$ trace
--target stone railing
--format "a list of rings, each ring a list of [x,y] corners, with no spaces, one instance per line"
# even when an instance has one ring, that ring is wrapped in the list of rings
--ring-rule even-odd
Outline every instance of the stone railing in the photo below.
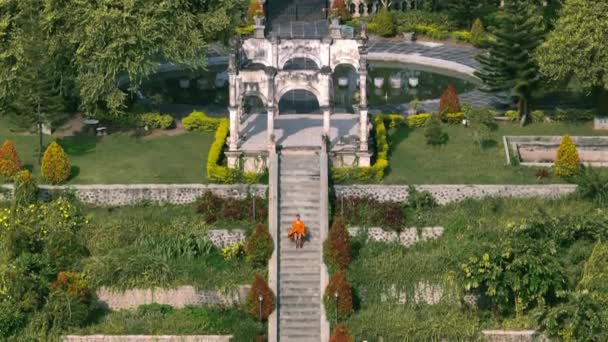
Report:
[[[191,286],[184,286],[173,289],[165,289],[161,288],[149,289],[131,289],[123,291],[101,287],[97,292],[99,302],[113,310],[135,309],[142,305],[155,304],[169,305],[175,308],[183,308],[190,305],[207,306],[218,306],[227,307],[239,305],[244,303],[251,287],[247,285],[243,285],[232,291],[208,290],[198,290]]]
[[[538,197],[555,199],[576,192],[576,185],[557,184],[553,185],[419,185],[415,186],[418,191],[429,191],[437,201],[441,205],[462,201],[466,199],[480,199],[488,197],[523,198]],[[404,185],[352,185],[348,186],[335,186],[336,197],[367,197],[375,199],[382,202],[391,201],[403,202],[407,200],[408,196],[408,186]]]
[[[63,342],[230,342],[233,336],[206,336],[202,335],[182,336],[163,336],[135,335],[92,335],[80,336],[70,335],[63,338]]]

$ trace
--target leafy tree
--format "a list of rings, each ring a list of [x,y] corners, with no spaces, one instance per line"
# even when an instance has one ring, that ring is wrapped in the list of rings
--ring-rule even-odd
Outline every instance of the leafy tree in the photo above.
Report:
[[[485,86],[482,90],[489,92],[507,92],[518,104],[522,125],[526,123],[528,116],[528,106],[534,90],[540,81],[538,67],[533,57],[544,35],[544,30],[538,6],[530,3],[526,0],[512,0],[505,3],[504,9],[498,13],[497,25],[490,30],[495,38],[489,41],[487,51],[476,57],[481,65],[481,70],[475,73],[483,82]]]
[[[480,46],[485,43],[486,39],[487,39],[487,35],[482,22],[478,17],[474,22],[471,28],[471,43],[475,46]]]
[[[352,342],[352,338],[349,334],[346,325],[342,324],[338,324],[335,328],[330,338],[330,342]]]
[[[542,73],[551,80],[558,81],[567,81],[574,77],[585,90],[594,91],[597,95],[597,107],[601,114],[608,114],[608,54],[605,48],[608,37],[608,21],[605,16],[608,11],[608,0],[589,1],[585,0],[565,0],[560,17],[555,26],[555,30],[549,34],[548,38],[539,48],[536,56]]]
[[[268,318],[275,308],[275,297],[272,291],[269,287],[266,281],[260,274],[256,274],[250,291],[247,298],[247,308],[249,313],[254,317],[263,321],[268,319]],[[262,300],[260,303],[260,296]],[[259,311],[261,306],[261,312]]]
[[[22,169],[22,165],[18,154],[14,145],[12,141],[7,139],[4,142],[0,148],[0,176],[8,179],[14,176],[18,171]]]
[[[323,299],[327,315],[330,317],[337,312],[338,316],[336,319],[338,320],[346,318],[353,312],[353,302],[351,286],[349,284],[343,271],[339,271],[331,277],[324,293]]]
[[[350,263],[351,253],[350,237],[342,219],[337,219],[333,224],[329,231],[329,235],[326,241],[324,242],[323,247],[324,260],[332,272],[346,269]]]
[[[467,121],[468,126],[473,130],[473,136],[476,142],[483,148],[483,144],[491,139],[491,131],[495,124],[494,120],[495,114],[492,110],[488,109],[477,108],[473,108],[469,105],[465,105],[464,108],[465,117]]]
[[[439,111],[442,116],[442,118],[449,113],[457,113],[461,111],[460,99],[456,90],[454,86],[450,83],[444,91],[440,99],[439,107]]]
[[[450,0],[447,5],[448,10],[452,17],[458,22],[460,26],[470,28],[474,19],[481,17],[490,12],[495,5],[493,7],[490,0]]]
[[[578,173],[580,166],[580,160],[579,155],[577,149],[569,135],[564,135],[562,139],[559,147],[557,153],[557,157],[555,163],[555,174],[559,177],[565,178],[573,176]]]
[[[374,28],[375,33],[381,36],[386,37],[394,36],[396,30],[392,14],[389,11],[386,7],[381,9],[377,15],[374,18],[372,23]]]
[[[263,8],[261,2],[260,4],[260,0],[251,0],[247,11],[247,21],[250,25],[254,23],[254,17],[259,16],[263,16],[264,14]]]
[[[427,144],[436,146],[443,144],[447,141],[447,134],[442,130],[439,118],[435,114],[431,118],[429,125],[425,129],[425,133],[424,133]]]
[[[245,247],[246,257],[247,261],[257,266],[263,267],[266,266],[274,250],[274,246],[272,238],[266,227],[259,223],[252,234],[249,238]]]

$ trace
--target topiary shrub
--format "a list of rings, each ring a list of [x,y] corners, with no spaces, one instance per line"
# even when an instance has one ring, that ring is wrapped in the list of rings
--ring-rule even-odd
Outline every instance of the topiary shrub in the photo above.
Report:
[[[429,124],[426,128],[424,135],[425,135],[426,143],[430,145],[434,145],[434,146],[443,144],[447,142],[447,135],[443,131],[441,127],[440,120],[435,116],[432,117]]]
[[[387,8],[382,8],[374,18],[373,21],[373,27],[368,27],[371,33],[371,28],[373,28],[373,33],[377,34],[384,37],[390,37],[395,35],[396,31],[395,26],[392,15]]]
[[[343,20],[349,20],[350,16],[350,13],[346,7],[344,0],[334,0],[332,4],[331,11],[331,15],[339,17]]]
[[[446,116],[446,122],[449,124],[455,125],[458,124],[462,124],[462,123],[465,118],[465,114],[463,112],[460,112],[456,113],[448,113]]]
[[[349,335],[347,327],[343,324],[338,324],[340,325],[337,325],[332,334],[329,341],[332,342],[351,342],[353,341],[351,336]]]
[[[274,246],[272,238],[266,227],[259,223],[249,238],[245,247],[246,257],[247,261],[256,266],[262,267],[266,266],[273,252]]]
[[[440,99],[439,110],[441,114],[442,121],[446,121],[448,117],[446,117],[448,113],[458,113],[462,111],[458,94],[454,86],[450,84],[445,90]]]
[[[580,160],[578,152],[572,140],[569,135],[564,135],[559,146],[557,154],[557,158],[555,164],[555,173],[558,177],[567,178],[573,176],[579,172],[580,164]]]
[[[204,112],[194,111],[182,120],[182,123],[185,129],[189,131],[202,131],[211,132],[216,130],[220,124],[220,119],[208,117]]]
[[[267,320],[270,315],[275,309],[275,297],[272,291],[269,287],[266,281],[260,274],[256,274],[250,291],[247,297],[247,304],[248,312],[254,317],[263,321]],[[261,303],[261,318],[260,315],[260,305]],[[260,296],[263,301],[260,302]]]
[[[475,46],[480,46],[484,44],[486,40],[486,33],[482,22],[478,17],[474,22],[471,29],[470,36],[470,42]]]
[[[420,114],[414,115],[408,117],[407,119],[407,123],[410,128],[420,128],[427,127],[429,124],[431,120],[432,115],[428,113],[424,113]]]
[[[160,129],[165,130],[170,129],[174,122],[173,116],[169,115],[165,115],[158,113],[146,113],[141,115],[140,114],[139,122],[139,126],[143,128],[154,129]]]
[[[47,148],[44,154],[42,162],[41,171],[42,177],[47,181],[53,184],[59,184],[64,182],[70,177],[70,165],[68,157],[63,148],[58,143],[52,142]]]
[[[350,247],[350,239],[348,231],[346,228],[342,219],[338,218],[333,224],[329,232],[329,235],[323,246],[324,261],[328,266],[331,272],[346,270],[350,262]]]
[[[336,320],[345,319],[353,312],[353,303],[351,287],[346,278],[345,273],[341,271],[334,274],[330,279],[329,283],[326,288],[324,294],[323,299],[326,312],[328,318],[337,315]]]
[[[471,33],[467,31],[457,31],[452,33],[452,36],[455,40],[468,43],[471,41]]]
[[[505,112],[505,117],[506,117],[511,121],[518,121],[520,117],[520,113],[517,111],[513,110],[509,110]]]
[[[22,165],[19,157],[15,147],[11,140],[7,139],[0,148],[0,176],[8,179],[14,176],[18,171],[22,169]]]
[[[259,0],[251,0],[247,11],[247,23],[252,25],[254,21],[254,17],[258,16],[259,17],[264,16],[264,13],[262,5]]]

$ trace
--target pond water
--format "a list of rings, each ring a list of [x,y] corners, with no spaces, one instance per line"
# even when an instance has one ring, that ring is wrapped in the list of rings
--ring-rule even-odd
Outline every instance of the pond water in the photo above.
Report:
[[[477,87],[475,80],[469,76],[440,71],[415,65],[371,62],[369,68],[367,89],[369,106],[373,109],[388,108],[415,100],[423,101],[439,98],[448,85],[453,85],[460,95],[473,90]],[[225,108],[228,104],[228,80],[225,66],[213,66],[207,71],[196,72],[180,71],[157,74],[144,83],[140,89],[140,97],[156,105],[165,104],[184,104]],[[334,111],[353,112],[353,105],[358,104],[358,77],[351,67],[339,66],[334,75]],[[295,91],[287,94],[280,101],[280,110],[291,113],[303,113],[320,112],[315,98],[304,92]],[[256,101],[248,100],[246,105],[251,108],[261,109]]]

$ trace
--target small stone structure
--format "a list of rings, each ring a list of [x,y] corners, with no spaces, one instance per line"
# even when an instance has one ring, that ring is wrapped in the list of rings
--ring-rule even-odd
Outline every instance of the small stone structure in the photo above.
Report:
[[[161,288],[149,289],[131,289],[123,291],[103,287],[97,291],[97,295],[100,302],[112,310],[128,310],[135,309],[142,305],[155,304],[160,304],[169,305],[175,308],[183,308],[190,305],[205,306],[216,306],[227,307],[239,305],[245,303],[248,294],[250,289],[249,285],[243,285],[232,291],[208,290],[198,290],[191,286],[183,286],[173,289],[165,289]]]
[[[222,336],[215,336],[211,335],[207,336],[203,335],[193,335],[189,336],[185,335],[181,336],[165,336],[161,335],[157,336],[141,335],[91,335],[82,336],[68,335],[63,338],[63,342],[230,342],[232,338],[232,335]]]
[[[549,167],[553,165],[557,157],[557,152],[562,139],[562,136],[505,136],[504,141],[507,164],[511,164],[511,160],[515,158],[520,161],[520,165],[531,166],[540,166]],[[581,162],[593,166],[608,166],[608,137],[604,136],[577,136],[571,138],[576,146]]]
[[[608,117],[598,117],[594,118],[594,129],[597,130],[608,130]]]
[[[482,333],[486,341],[491,342],[544,342],[549,341],[549,339],[537,331],[533,330],[483,330]]]
[[[242,243],[246,241],[246,236],[244,231],[239,229],[233,230],[229,230],[224,229],[220,230],[210,230],[208,233],[208,239],[212,242],[214,246],[220,248],[233,245],[238,243]]]
[[[538,197],[555,199],[567,195],[574,193],[577,185],[561,184],[555,185],[419,185],[414,187],[419,191],[429,191],[434,197],[439,204],[443,205],[468,199],[479,199],[490,197],[523,198]],[[335,187],[335,193],[337,198],[344,197],[368,197],[383,202],[392,201],[403,202],[407,200],[408,196],[408,185],[340,185]]]
[[[387,231],[381,228],[366,228],[353,227],[348,229],[351,236],[357,236],[362,233],[366,232],[369,240],[380,242],[396,242],[406,247],[411,247],[417,243],[431,240],[435,240],[443,236],[444,228],[442,227],[411,228],[407,228],[399,233],[392,231]]]

